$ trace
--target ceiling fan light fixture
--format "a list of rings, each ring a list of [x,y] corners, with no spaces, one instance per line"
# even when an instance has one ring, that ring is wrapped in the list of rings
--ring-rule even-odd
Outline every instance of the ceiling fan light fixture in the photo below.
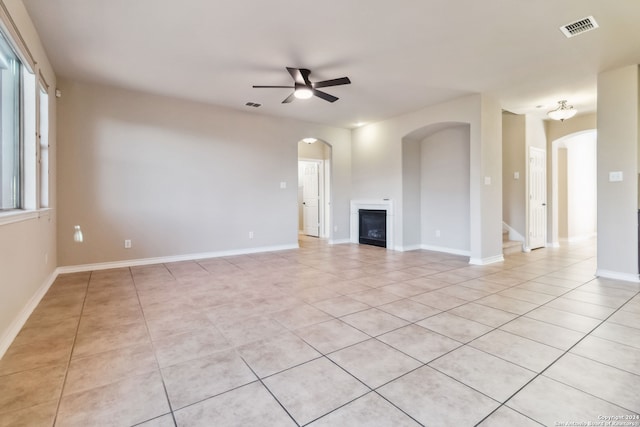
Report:
[[[306,87],[297,87],[294,92],[294,96],[299,99],[308,99],[312,97],[313,96],[313,92],[310,88]]]
[[[554,110],[550,111],[547,113],[550,118],[554,120],[565,121],[563,120],[569,119],[573,117],[577,114],[577,110],[572,106],[567,104],[567,100],[558,101],[559,106]]]
[[[310,69],[302,68],[285,67],[294,81],[294,86],[254,85],[253,88],[290,88],[294,89],[290,95],[281,102],[285,104],[291,103],[295,99],[308,99],[315,96],[331,103],[336,102],[339,98],[318,89],[323,88],[351,84],[349,77],[344,77],[322,81],[312,82],[308,79],[311,73]]]

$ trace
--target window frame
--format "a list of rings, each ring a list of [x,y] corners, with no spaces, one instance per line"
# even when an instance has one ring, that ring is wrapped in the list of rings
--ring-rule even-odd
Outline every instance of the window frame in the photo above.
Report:
[[[50,102],[51,90],[26,43],[12,19],[4,3],[0,2],[0,31],[21,64],[19,97],[20,109],[19,113],[20,179],[21,190],[20,201],[20,207],[11,209],[0,210],[0,226],[25,221],[44,216],[50,216],[51,206],[51,186],[48,182],[49,193],[48,198],[48,206],[44,206],[41,198],[40,163],[40,149],[39,142],[41,102],[40,90],[46,92],[48,103],[46,108],[47,120],[50,116]],[[25,73],[29,74],[33,83],[29,91],[33,97],[31,101],[32,108],[31,129],[26,129],[26,96],[25,91],[26,85],[24,77]],[[26,158],[25,149],[25,143],[33,143],[33,158]],[[24,183],[29,180],[33,181],[31,192],[27,194]],[[51,125],[47,129],[47,140],[50,150]],[[26,163],[33,161],[31,171],[27,172],[25,167]],[[49,170],[51,159],[50,155],[45,169]]]

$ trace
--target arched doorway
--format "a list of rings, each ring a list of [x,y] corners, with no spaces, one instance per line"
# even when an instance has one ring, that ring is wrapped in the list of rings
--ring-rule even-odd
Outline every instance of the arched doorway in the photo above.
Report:
[[[597,131],[592,129],[567,135],[552,142],[552,222],[552,243],[555,247],[562,241],[572,242],[587,239],[596,235],[597,229],[596,213],[597,209],[597,172],[596,168],[597,152]]]
[[[430,125],[412,132],[403,138],[403,234],[404,250],[425,249],[470,256],[470,125],[466,123],[447,122]]]

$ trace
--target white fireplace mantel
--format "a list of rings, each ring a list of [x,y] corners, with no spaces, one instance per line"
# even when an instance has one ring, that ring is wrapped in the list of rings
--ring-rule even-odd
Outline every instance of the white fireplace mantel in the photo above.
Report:
[[[386,249],[394,249],[393,242],[394,242],[393,235],[393,202],[389,199],[368,199],[366,200],[351,200],[350,205],[350,211],[351,215],[350,222],[350,241],[353,243],[359,243],[359,209],[382,210],[386,211]]]

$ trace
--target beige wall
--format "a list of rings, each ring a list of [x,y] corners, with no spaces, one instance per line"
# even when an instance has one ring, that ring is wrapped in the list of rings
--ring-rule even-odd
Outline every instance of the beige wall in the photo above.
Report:
[[[502,205],[502,158],[501,109],[494,99],[484,95],[471,95],[353,130],[352,146],[353,170],[353,199],[392,199],[394,203],[394,226],[395,246],[399,249],[404,249],[404,212],[406,195],[403,190],[403,141],[422,139],[420,135],[431,128],[454,123],[470,125],[470,242],[471,262],[476,263],[492,262],[502,257],[501,231]],[[485,177],[491,182],[485,185]]]
[[[503,220],[510,228],[510,239],[515,240],[524,240],[525,247],[529,246],[527,238],[528,234],[529,208],[529,200],[527,196],[529,192],[529,147],[546,149],[546,138],[544,122],[540,119],[529,115],[515,115],[508,112],[503,112],[503,121]],[[517,172],[518,178],[514,177]]]
[[[421,215],[422,245],[428,249],[443,250],[449,252],[465,254],[469,253],[470,247],[470,131],[469,125],[458,125],[435,133],[422,141],[420,158],[421,162]]]
[[[292,120],[272,118],[239,111],[97,85],[63,80],[59,85],[64,95],[60,102],[59,135],[60,170],[58,182],[60,210],[58,228],[59,263],[64,266],[182,255],[191,255],[297,246],[297,180],[298,140],[312,135],[332,145],[334,190],[333,194],[334,224],[338,230],[333,239],[348,238],[350,179],[350,131]],[[85,235],[84,244],[73,243],[71,231],[76,224],[81,225]],[[124,249],[123,239],[132,239],[132,249]],[[286,189],[279,188],[282,182],[286,183]]]
[[[32,310],[38,298],[51,282],[56,266],[56,148],[56,100],[54,92],[56,85],[56,79],[37,34],[21,2],[5,0],[4,4],[11,19],[4,20],[4,25],[14,29],[21,35],[36,61],[35,71],[36,75],[41,73],[49,87],[49,110],[50,132],[49,136],[50,148],[50,210],[40,213],[40,216],[22,221],[0,225],[0,358]],[[15,28],[11,26],[10,20],[15,24]]]
[[[605,277],[615,277],[638,281],[638,224],[637,219],[638,177],[638,148],[640,131],[639,114],[639,73],[637,64],[601,73],[598,77],[598,93],[597,140],[598,162],[597,186],[598,202],[598,243],[597,252],[598,274]],[[623,182],[609,182],[609,173],[614,171],[623,172]]]
[[[421,248],[424,242],[422,238],[422,220],[424,212],[422,208],[422,164],[421,151],[422,153],[421,141],[406,138],[402,144],[402,162],[403,218],[402,222],[403,226],[403,240],[404,250],[418,249]]]
[[[503,221],[512,229],[522,236],[526,236],[526,182],[527,178],[526,171],[526,116],[503,112],[503,165]],[[514,178],[514,173],[518,173],[518,179]],[[516,235],[510,237],[515,239]]]

